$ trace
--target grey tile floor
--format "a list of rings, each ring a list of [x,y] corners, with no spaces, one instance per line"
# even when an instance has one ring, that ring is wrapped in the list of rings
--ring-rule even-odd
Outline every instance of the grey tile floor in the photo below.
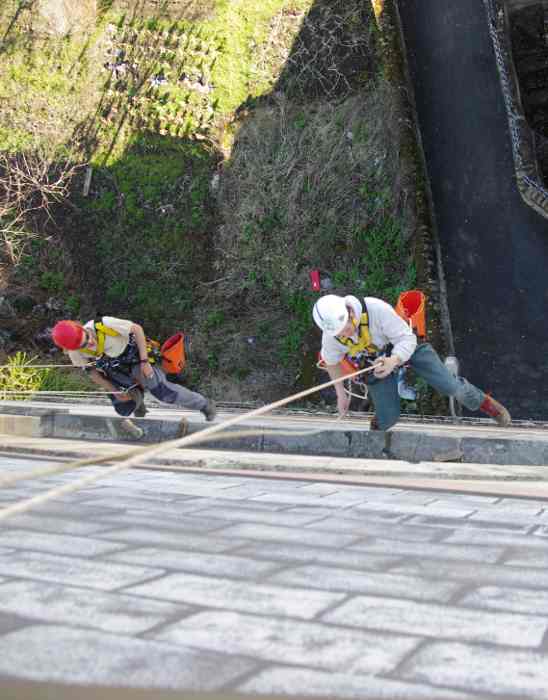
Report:
[[[137,470],[108,477],[94,485],[6,521],[0,528],[0,678],[145,687],[337,696],[343,698],[444,698],[511,697],[548,698],[548,501],[491,497],[260,478]],[[2,506],[75,479],[72,473],[2,490]],[[28,471],[38,465],[31,460],[0,457],[0,471]],[[85,468],[78,475],[94,473],[98,468]]]

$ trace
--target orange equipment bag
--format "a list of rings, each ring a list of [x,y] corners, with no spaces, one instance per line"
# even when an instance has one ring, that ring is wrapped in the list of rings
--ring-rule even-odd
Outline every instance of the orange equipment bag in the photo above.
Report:
[[[396,313],[411,326],[418,336],[424,338],[426,335],[426,327],[425,312],[426,298],[423,292],[416,290],[410,290],[401,293],[396,304],[395,309]]]
[[[162,369],[168,374],[178,374],[182,372],[186,364],[185,337],[183,333],[179,332],[167,339],[161,346],[160,350],[162,362]]]
[[[355,365],[345,356],[340,362],[339,364],[344,375],[348,375],[358,371],[359,367]],[[318,360],[317,367],[321,369],[326,369],[326,364],[321,354],[318,354]]]

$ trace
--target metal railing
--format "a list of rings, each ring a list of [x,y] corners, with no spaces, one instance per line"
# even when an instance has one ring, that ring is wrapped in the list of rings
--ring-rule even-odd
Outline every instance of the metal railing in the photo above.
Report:
[[[483,0],[486,11],[489,31],[492,43],[506,109],[517,181],[519,191],[525,202],[543,216],[548,218],[548,191],[545,187],[539,174],[535,135],[529,126],[523,112],[517,79],[514,73],[511,52],[507,38],[507,25],[505,9],[499,0]]]

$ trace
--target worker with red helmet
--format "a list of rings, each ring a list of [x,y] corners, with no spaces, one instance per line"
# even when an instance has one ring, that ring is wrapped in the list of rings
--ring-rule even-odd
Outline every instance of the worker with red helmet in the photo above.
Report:
[[[150,361],[146,337],[140,325],[128,320],[106,316],[99,322],[92,320],[83,325],[73,320],[61,320],[52,329],[52,339],[57,346],[66,352],[74,365],[87,368],[93,381],[111,394],[120,402],[131,401],[132,396],[110,380],[113,370],[129,378],[129,385],[140,386],[149,391],[154,397],[163,402],[202,412],[207,421],[211,421],[215,418],[216,410],[214,403],[200,394],[168,380],[162,369]]]
[[[339,378],[344,375],[340,363],[346,355],[368,361],[377,365],[373,372],[367,375],[367,385],[375,406],[375,415],[371,424],[372,429],[387,430],[398,421],[400,413],[400,403],[395,372],[401,365],[408,363],[420,377],[442,394],[454,398],[471,411],[482,411],[493,419],[501,426],[508,426],[511,422],[510,414],[503,405],[463,378],[454,376],[441,360],[429,343],[417,344],[416,336],[407,324],[390,305],[380,299],[372,297],[358,298],[351,295],[343,297],[331,293],[318,299],[313,308],[313,319],[322,332],[322,344],[321,355],[331,379]],[[341,382],[335,385],[339,413],[342,417],[348,411],[350,400]]]

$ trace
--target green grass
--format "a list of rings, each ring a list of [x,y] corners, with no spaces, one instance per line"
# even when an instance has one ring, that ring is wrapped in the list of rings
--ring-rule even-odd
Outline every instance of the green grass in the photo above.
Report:
[[[273,79],[272,73],[256,65],[256,56],[262,45],[268,40],[271,20],[283,10],[288,10],[288,6],[297,12],[310,7],[313,3],[309,0],[294,0],[288,4],[287,0],[262,0],[262,2],[250,2],[246,0],[222,0],[216,3],[216,11],[214,19],[204,24],[207,29],[222,39],[223,48],[212,71],[212,79],[215,85],[219,111],[224,114],[229,114],[250,98],[260,96],[270,89]]]
[[[81,371],[66,369],[43,368],[32,366],[39,363],[38,358],[29,356],[26,352],[17,352],[16,354],[7,358],[6,365],[0,368],[0,400],[31,400],[34,394],[43,391],[91,391],[95,390],[89,380]]]
[[[88,61],[89,56],[102,31],[100,22],[95,32],[88,36],[58,38],[33,31],[32,3],[28,9],[20,13],[19,19],[5,38],[0,64],[0,150],[15,152],[38,147],[48,153],[69,153],[73,155],[79,149],[74,137],[79,124],[92,112],[98,99],[99,73],[95,60]],[[18,4],[15,0],[7,0],[0,9],[0,31],[7,28]]]
[[[216,155],[200,144],[151,135],[143,135],[135,141],[124,157],[108,166],[98,169],[94,176],[95,188],[91,197],[79,199],[78,204],[82,209],[78,225],[85,233],[95,269],[102,271],[100,277],[95,281],[93,290],[100,307],[118,315],[124,314],[146,324],[149,332],[164,333],[187,317],[196,302],[194,280],[208,274],[209,229],[212,225],[213,210],[210,203],[209,178]]]

